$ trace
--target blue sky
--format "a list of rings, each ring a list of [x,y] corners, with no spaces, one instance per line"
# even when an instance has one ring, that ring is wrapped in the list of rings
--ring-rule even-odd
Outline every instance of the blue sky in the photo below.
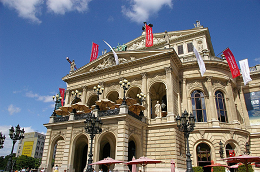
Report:
[[[227,47],[231,49],[237,61],[248,58],[250,67],[260,63],[260,49],[259,45],[260,35],[260,0],[254,0],[0,0],[0,88],[1,92],[0,101],[0,132],[4,133],[7,137],[4,148],[0,150],[0,156],[9,154],[11,150],[11,142],[8,135],[8,129],[19,124],[28,132],[35,131],[46,133],[46,128],[42,125],[48,122],[54,106],[51,96],[59,92],[58,88],[66,88],[66,83],[60,79],[69,73],[70,66],[66,59],[67,55],[72,61],[74,59],[78,68],[83,66],[89,62],[92,42],[99,44],[99,56],[101,51],[109,47],[101,40],[105,40],[112,46],[117,46],[118,43],[122,44],[132,40],[141,35],[144,21],[154,24],[153,33],[191,29],[195,27],[193,25],[198,19],[204,27],[208,27],[210,32],[214,50],[216,55]]]

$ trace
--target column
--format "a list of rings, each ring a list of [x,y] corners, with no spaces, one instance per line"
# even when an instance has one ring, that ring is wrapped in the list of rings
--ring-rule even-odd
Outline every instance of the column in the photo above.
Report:
[[[72,125],[68,125],[67,127],[66,134],[65,144],[64,146],[63,159],[61,167],[61,169],[59,170],[63,171],[69,169],[71,172],[73,168],[72,166],[71,157],[71,141],[73,128]]]
[[[86,93],[87,86],[83,86],[83,88],[82,99],[81,100],[83,104],[86,104],[86,97],[87,91]]]
[[[245,98],[244,97],[243,86],[240,86],[240,92],[239,90],[240,96],[239,96],[242,112],[243,116],[245,125],[248,126],[250,126],[250,124],[248,112],[246,106]]]
[[[68,105],[70,102],[70,90],[68,88],[66,91],[65,101],[65,105]]]
[[[146,73],[142,73],[141,76],[142,74],[142,88],[141,92],[142,92],[147,96],[147,75]],[[143,100],[143,105],[146,109],[144,111],[144,116],[147,117],[148,113],[148,103],[150,102],[147,102],[147,98],[146,96],[146,100],[144,102]]]
[[[116,157],[115,159],[122,161],[128,161],[128,130],[127,121],[118,121],[118,134],[117,138],[116,153]],[[128,167],[124,164],[116,164],[114,170],[115,171],[126,172],[128,171]]]
[[[52,153],[51,148],[51,137],[52,129],[47,129],[47,131],[45,139],[44,149],[41,163],[40,168],[44,168],[46,172],[47,171],[52,171],[52,157],[50,157]]]
[[[235,104],[233,95],[233,91],[231,83],[233,81],[229,80],[228,80],[226,88],[227,96],[226,101],[227,99],[226,103],[227,109],[228,122],[231,123],[236,123],[238,122],[237,118],[237,114]]]
[[[210,77],[207,77],[207,88],[209,96],[209,106],[206,105],[207,109],[206,108],[207,112],[206,110],[207,118],[209,120],[218,120],[217,111],[216,112],[216,107],[214,99],[214,96],[215,98],[214,93],[212,87],[212,76],[208,76]]]
[[[187,94],[187,90],[186,86],[187,88],[186,83],[186,78],[183,78],[182,88],[183,96],[183,102],[182,100],[183,107],[182,111],[187,110],[188,110],[187,107],[188,109],[187,102],[187,97],[188,99]]]
[[[171,67],[167,67],[165,68],[166,74],[166,85],[167,89],[166,87],[167,104],[167,116],[169,115],[173,115],[174,113],[174,102],[173,87],[172,69]]]

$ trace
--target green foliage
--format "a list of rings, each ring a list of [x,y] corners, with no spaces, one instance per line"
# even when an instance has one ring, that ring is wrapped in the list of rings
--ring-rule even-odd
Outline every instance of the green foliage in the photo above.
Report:
[[[202,166],[198,166],[196,167],[192,167],[194,172],[203,172],[203,167]]]
[[[215,166],[214,168],[213,166],[213,171],[216,172],[225,172],[225,167],[219,166]]]
[[[238,170],[238,172],[246,172],[246,168],[244,164],[243,165],[239,165]],[[251,164],[249,164],[248,167],[248,172],[254,172],[254,171]]]

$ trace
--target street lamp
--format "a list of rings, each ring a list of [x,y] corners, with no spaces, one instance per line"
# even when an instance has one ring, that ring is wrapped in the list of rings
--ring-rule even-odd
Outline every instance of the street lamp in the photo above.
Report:
[[[224,157],[223,144],[221,141],[219,143],[220,149],[219,153],[221,158],[223,158]]]
[[[90,147],[90,151],[88,156],[89,156],[88,162],[88,166],[86,172],[93,172],[93,170],[92,165],[89,164],[92,164],[93,158],[92,160],[93,155],[92,152],[92,148],[93,140],[95,136],[95,134],[100,134],[102,131],[102,124],[103,124],[100,118],[93,116],[95,115],[91,113],[91,115],[87,116],[85,123],[85,130],[89,135],[90,133],[91,142]]]
[[[246,142],[245,146],[246,148],[246,152],[244,153],[249,155],[250,153],[250,146],[248,142]]]
[[[55,106],[52,116],[56,116],[55,110],[57,110],[58,103],[59,104],[61,101],[62,97],[58,96],[60,95],[58,94],[55,95],[57,96],[53,95],[53,101],[55,102]],[[56,97],[56,101],[55,99]]]
[[[9,158],[7,165],[7,171],[11,172],[12,168],[12,159],[14,146],[18,139],[19,140],[24,138],[24,131],[25,133],[24,127],[21,131],[19,124],[15,127],[15,131],[13,125],[9,130],[9,135],[12,140],[13,140],[13,144],[10,157]]]
[[[146,97],[146,95],[141,92],[140,94],[137,94],[137,96],[140,100],[140,105],[142,105],[142,102],[145,101]]]
[[[1,132],[0,133],[0,148],[1,150],[4,146],[3,147],[5,139],[6,138],[4,134],[3,136]]]
[[[103,93],[104,89],[105,88],[101,87],[98,83],[98,85],[93,87],[94,92],[98,93],[97,94],[97,101],[99,101],[99,95],[101,95]],[[94,108],[99,109],[99,107],[96,103],[96,107]]]
[[[187,168],[186,172],[193,172],[192,165],[191,155],[189,149],[189,134],[194,130],[195,124],[194,116],[190,112],[190,116],[186,110],[185,110],[181,117],[178,115],[176,119],[178,129],[182,132],[184,132],[184,137],[186,138],[187,148],[187,155],[186,153],[187,158],[186,160]]]
[[[119,83],[121,87],[122,87],[124,91],[124,95],[122,103],[122,105],[126,105],[126,99],[125,94],[126,90],[130,87],[130,81],[129,83],[127,79],[125,79],[119,82]]]

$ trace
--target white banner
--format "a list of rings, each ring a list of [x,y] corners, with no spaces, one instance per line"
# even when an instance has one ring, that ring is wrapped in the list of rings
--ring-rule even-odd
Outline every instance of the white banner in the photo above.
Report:
[[[197,61],[199,65],[201,75],[203,78],[204,72],[205,74],[206,68],[204,62],[200,55],[194,46],[193,45],[193,50],[195,55],[197,59]]]
[[[113,52],[116,63],[117,66],[119,64],[118,57],[116,53],[113,49],[107,42],[103,40],[109,47],[112,51]]]
[[[245,86],[249,81],[253,81],[252,80],[250,76],[250,72],[248,63],[248,59],[244,59],[244,60],[239,61],[240,67],[241,70],[244,83]]]

